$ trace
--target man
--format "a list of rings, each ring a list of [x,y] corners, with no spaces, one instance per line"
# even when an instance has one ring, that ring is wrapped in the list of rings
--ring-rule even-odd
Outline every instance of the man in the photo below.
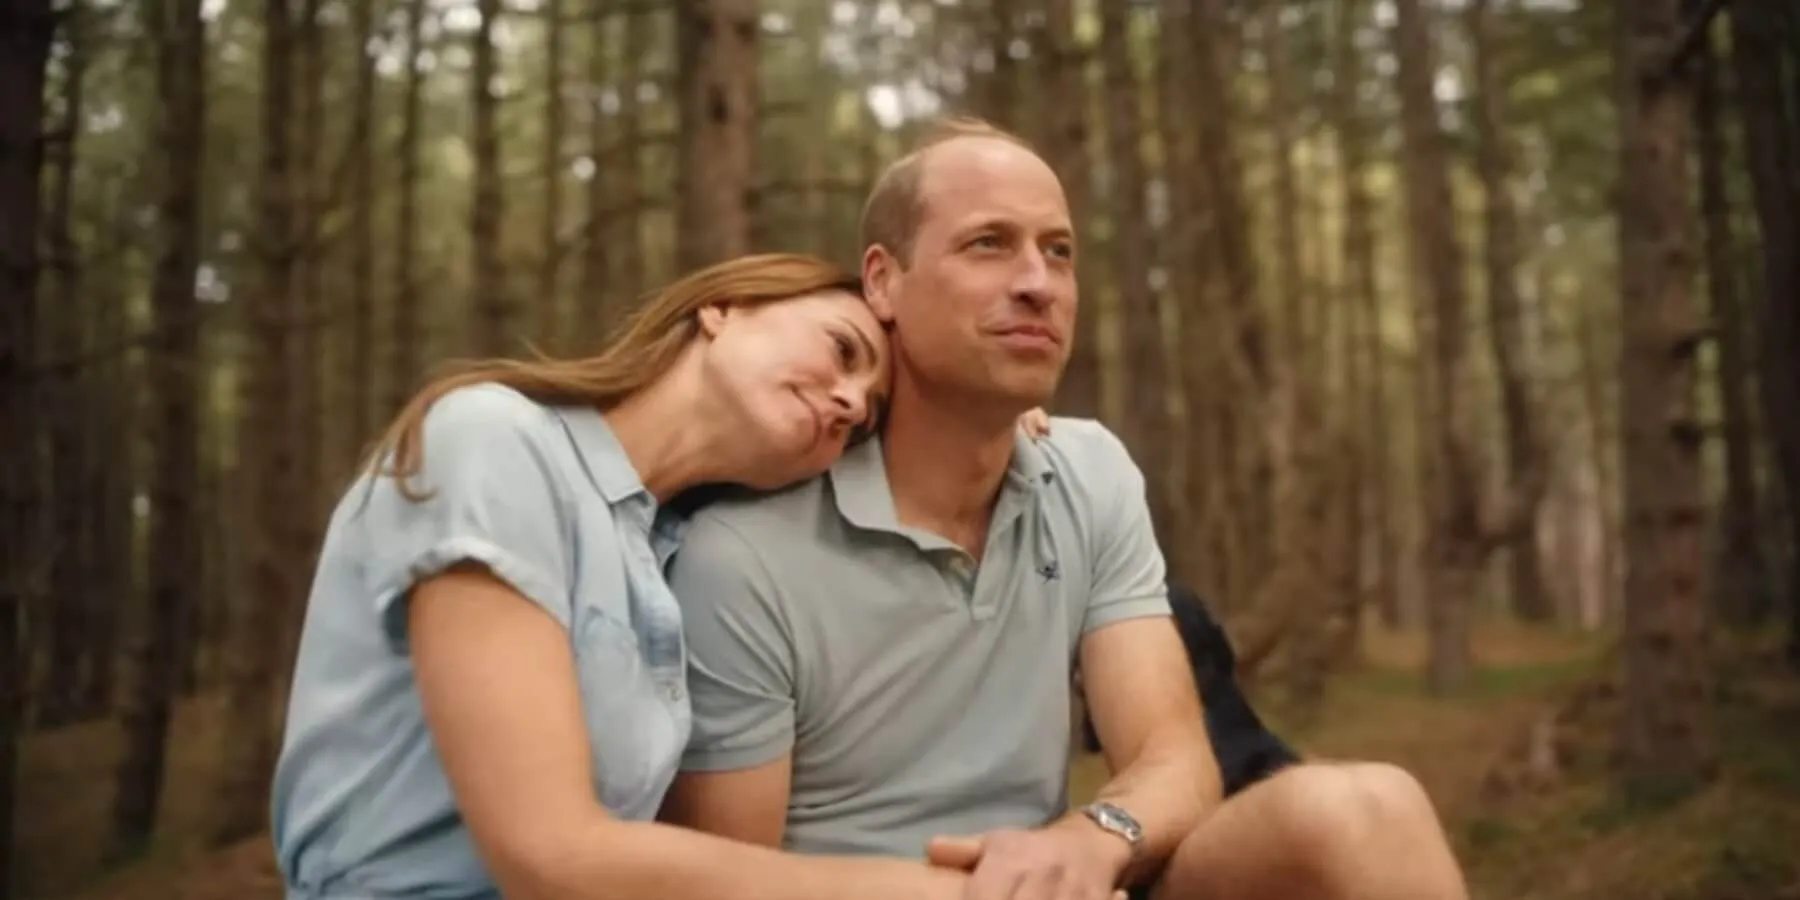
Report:
[[[865,208],[863,274],[870,303],[892,326],[896,374],[885,434],[850,453],[823,478],[771,495],[718,502],[696,516],[670,571],[688,630],[695,733],[664,817],[684,825],[804,852],[910,856],[968,870],[972,900],[1102,900],[1118,885],[1149,886],[1153,898],[1459,898],[1467,895],[1426,796],[1406,774],[1384,765],[1293,765],[1225,802],[1183,648],[1170,619],[1163,560],[1153,538],[1141,474],[1115,436],[1091,420],[1058,419],[1040,442],[1016,430],[1019,414],[1049,401],[1068,356],[1075,309],[1075,237],[1057,176],[1018,139],[980,123],[952,122],[882,174]],[[1071,669],[1076,665],[1113,775],[1092,807],[1065,809]]]

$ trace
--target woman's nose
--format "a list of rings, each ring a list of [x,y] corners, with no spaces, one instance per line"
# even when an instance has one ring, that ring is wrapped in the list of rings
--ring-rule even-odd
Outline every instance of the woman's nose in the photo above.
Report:
[[[865,391],[847,379],[841,381],[832,393],[832,400],[835,408],[847,423],[852,424],[860,423],[866,414],[867,403]]]

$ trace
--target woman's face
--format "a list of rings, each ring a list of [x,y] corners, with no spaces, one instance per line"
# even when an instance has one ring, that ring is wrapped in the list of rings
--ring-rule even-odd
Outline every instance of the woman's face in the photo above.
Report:
[[[771,489],[816,476],[837,460],[850,440],[873,431],[884,403],[889,377],[888,341],[864,299],[843,291],[829,290],[751,307],[710,307],[701,313],[701,326],[710,340],[706,356],[709,384],[729,399],[744,430],[743,440],[755,443],[755,471],[743,481],[758,489]]]

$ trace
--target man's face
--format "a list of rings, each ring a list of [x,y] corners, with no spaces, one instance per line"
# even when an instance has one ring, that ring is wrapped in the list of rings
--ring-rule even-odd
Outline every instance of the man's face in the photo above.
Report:
[[[1056,176],[1041,159],[1022,147],[996,138],[964,137],[934,147],[923,162],[920,221],[909,267],[874,249],[867,270],[872,304],[894,320],[896,379],[910,379],[917,388],[963,396],[1007,418],[1049,402],[1069,354],[1077,303],[1073,235],[1065,197]]]

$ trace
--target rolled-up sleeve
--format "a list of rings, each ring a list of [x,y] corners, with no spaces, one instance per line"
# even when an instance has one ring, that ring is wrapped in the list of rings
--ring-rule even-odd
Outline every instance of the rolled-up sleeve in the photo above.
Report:
[[[395,649],[405,649],[406,600],[414,585],[460,563],[477,562],[568,629],[571,617],[570,579],[571,521],[547,455],[555,430],[547,411],[508,389],[486,385],[460,389],[437,400],[423,421],[420,468],[411,485],[428,496],[417,501],[403,497],[390,477],[372,481],[357,535],[377,548],[366,573],[384,630]]]
[[[693,711],[693,729],[681,768],[692,771],[725,771],[754,767],[776,759],[793,749],[795,726],[795,657],[792,635],[767,572],[751,545],[729,526],[702,513],[691,524],[669,568],[670,584],[681,604],[688,645],[688,679]]]

